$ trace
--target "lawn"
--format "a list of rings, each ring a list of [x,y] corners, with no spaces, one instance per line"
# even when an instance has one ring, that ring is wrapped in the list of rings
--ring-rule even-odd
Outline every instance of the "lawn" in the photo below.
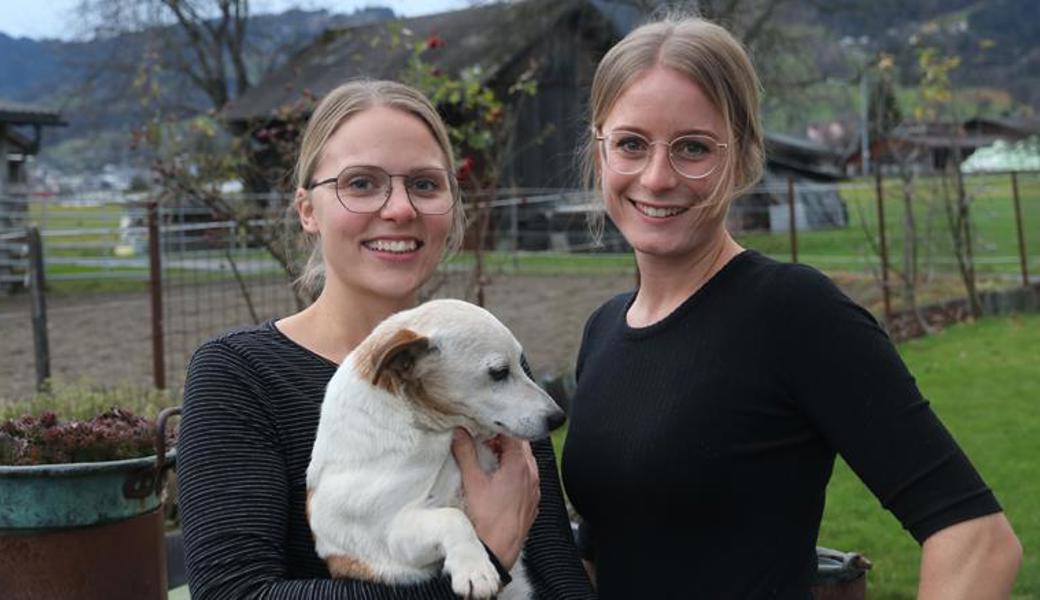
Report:
[[[1025,549],[1025,558],[1012,597],[1021,600],[1040,598],[1040,483],[1037,478],[1040,453],[1040,368],[1040,314],[986,319],[980,322],[960,324],[934,336],[901,344],[899,349],[927,398],[1001,501]],[[839,458],[828,492],[827,504],[819,544],[842,550],[863,552],[875,565],[868,578],[870,600],[907,600],[915,598],[920,548]],[[552,439],[559,455],[566,433],[561,429]]]

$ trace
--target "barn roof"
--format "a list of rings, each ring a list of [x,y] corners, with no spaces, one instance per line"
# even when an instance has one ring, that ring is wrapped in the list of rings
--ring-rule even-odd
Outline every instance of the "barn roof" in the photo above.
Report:
[[[579,0],[528,0],[514,3],[498,3],[462,10],[326,31],[310,45],[262,81],[225,107],[221,114],[230,121],[241,121],[275,116],[281,110],[304,106],[308,97],[320,98],[345,81],[356,77],[397,78],[407,66],[414,43],[430,43],[432,47],[424,58],[446,72],[456,72],[469,67],[479,68],[485,81],[491,81],[537,41],[563,17],[581,9],[586,3]]]

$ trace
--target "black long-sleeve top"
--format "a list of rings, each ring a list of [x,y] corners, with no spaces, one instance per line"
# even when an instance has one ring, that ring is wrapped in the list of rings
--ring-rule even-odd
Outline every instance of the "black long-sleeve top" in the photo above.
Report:
[[[325,564],[317,555],[305,514],[305,475],[315,437],[325,387],[338,366],[296,344],[269,322],[220,336],[198,348],[189,365],[178,444],[177,480],[189,582],[193,600],[242,599],[455,599],[446,574],[422,584],[398,587],[343,579],[332,580]],[[539,467],[542,501],[523,553],[528,576],[540,598],[589,598],[594,596],[577,555],[564,505],[551,443],[547,440],[531,444]]]
[[[597,563],[598,594],[604,599],[656,598],[806,599],[816,564],[815,546],[824,507],[825,491],[837,452],[919,542],[950,524],[999,511],[999,504],[919,392],[912,377],[876,320],[842,293],[828,278],[809,267],[779,263],[750,250],[736,257],[664,320],[644,328],[629,328],[624,318],[635,294],[620,295],[599,308],[588,320],[578,360],[578,385],[572,404],[562,469],[566,492],[585,522],[583,552]]]

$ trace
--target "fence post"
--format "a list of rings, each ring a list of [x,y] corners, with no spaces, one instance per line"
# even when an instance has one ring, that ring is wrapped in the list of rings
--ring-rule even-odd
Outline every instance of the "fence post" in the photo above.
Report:
[[[29,253],[29,280],[31,299],[31,315],[33,330],[34,349],[36,378],[36,387],[38,391],[44,391],[51,376],[46,309],[45,268],[42,243],[39,229],[35,226],[31,226],[26,229]]]
[[[787,180],[787,185],[789,213],[789,232],[791,251],[791,263],[798,263],[797,223],[796,218],[796,209],[794,187],[794,180],[792,175],[788,175]]]
[[[149,288],[151,303],[153,370],[154,384],[156,388],[162,389],[166,388],[164,345],[164,325],[162,299],[161,261],[161,252],[158,202],[150,201],[147,205],[147,210],[149,261]]]
[[[1011,175],[1013,199],[1015,214],[1022,279],[1023,286],[1028,286],[1029,282],[1027,253],[1022,221],[1017,173],[1012,170]]]
[[[884,211],[883,178],[879,164],[875,170],[875,181],[879,235],[879,250],[881,262],[882,287],[885,322],[891,325],[892,315],[889,286],[888,259],[885,218]]]

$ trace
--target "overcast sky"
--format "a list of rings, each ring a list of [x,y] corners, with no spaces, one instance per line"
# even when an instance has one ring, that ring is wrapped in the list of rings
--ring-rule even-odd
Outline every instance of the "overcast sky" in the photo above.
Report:
[[[80,0],[0,0],[0,32],[15,37],[71,39],[79,34],[76,10]],[[295,7],[306,9],[325,9],[341,13],[349,13],[360,7],[373,6],[386,6],[392,8],[396,14],[409,16],[447,11],[466,7],[469,3],[465,0],[254,0],[250,3],[253,13],[276,13]]]

